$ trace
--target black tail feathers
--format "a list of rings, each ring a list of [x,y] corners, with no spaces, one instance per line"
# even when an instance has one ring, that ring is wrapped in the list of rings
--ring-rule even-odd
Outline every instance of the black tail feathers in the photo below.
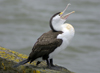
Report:
[[[24,60],[13,66],[13,67],[17,67],[26,63],[29,62],[29,59],[26,59]]]

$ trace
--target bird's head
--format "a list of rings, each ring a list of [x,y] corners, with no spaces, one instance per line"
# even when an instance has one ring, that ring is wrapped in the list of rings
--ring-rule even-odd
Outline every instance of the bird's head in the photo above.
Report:
[[[61,12],[59,12],[53,15],[50,20],[50,26],[53,31],[61,31],[61,25],[64,24],[64,23],[67,19],[69,15],[75,12],[76,11],[73,11],[64,15],[64,14],[66,10],[70,4],[68,4],[66,8]]]

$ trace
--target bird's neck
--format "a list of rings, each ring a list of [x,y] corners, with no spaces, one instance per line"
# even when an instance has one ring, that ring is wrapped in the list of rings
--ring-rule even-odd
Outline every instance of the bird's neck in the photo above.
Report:
[[[57,22],[52,22],[50,25],[51,29],[56,32],[59,31],[63,30],[62,29],[61,25],[64,24],[62,22],[56,23]]]

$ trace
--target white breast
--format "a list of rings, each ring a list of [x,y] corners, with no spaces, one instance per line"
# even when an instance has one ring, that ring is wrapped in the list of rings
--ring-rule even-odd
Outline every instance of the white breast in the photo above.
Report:
[[[62,44],[58,47],[51,53],[50,52],[49,58],[52,58],[57,54],[63,50],[67,47],[70,41],[74,35],[75,32],[73,27],[69,24],[64,24],[62,27],[62,29],[63,33],[58,35],[57,38],[58,39],[62,39],[63,40]]]
[[[51,54],[50,52],[49,58],[52,58],[57,54],[63,50],[68,46],[69,42],[66,38],[62,38],[63,41],[61,45],[55,49]],[[60,34],[59,34],[57,38],[59,38]]]

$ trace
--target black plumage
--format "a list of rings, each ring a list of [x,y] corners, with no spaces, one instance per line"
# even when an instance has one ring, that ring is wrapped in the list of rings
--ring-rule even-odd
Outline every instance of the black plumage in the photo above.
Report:
[[[32,62],[36,59],[40,57],[42,57],[42,59],[47,61],[47,64],[49,64],[48,60],[50,52],[51,53],[52,52],[58,47],[62,44],[62,39],[57,39],[57,35],[62,33],[62,31],[55,32],[51,30],[49,32],[45,33],[38,38],[36,43],[34,45],[32,49],[32,51],[29,55],[28,59],[24,60],[20,62],[16,65],[13,67],[17,67],[26,63],[29,62],[31,63]],[[53,65],[52,61],[51,64],[52,65]],[[50,60],[52,60],[51,58]]]
[[[42,57],[43,60],[46,60],[49,56],[49,54],[55,50],[55,49],[61,45],[62,41],[62,39],[57,39],[57,35],[63,33],[61,31],[57,32],[53,32],[52,30],[48,32],[43,34],[40,38],[38,38],[37,42],[35,44],[32,49],[32,52],[30,54],[28,59],[31,61],[29,62],[31,62],[36,59],[40,57]]]

